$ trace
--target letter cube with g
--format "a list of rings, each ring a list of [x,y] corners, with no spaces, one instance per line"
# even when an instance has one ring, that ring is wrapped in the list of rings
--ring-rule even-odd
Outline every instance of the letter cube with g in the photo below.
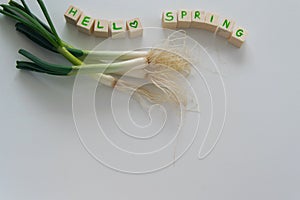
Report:
[[[245,41],[246,37],[248,33],[244,28],[240,27],[236,27],[235,29],[234,27],[233,33],[229,40],[228,41],[235,46],[240,48]]]

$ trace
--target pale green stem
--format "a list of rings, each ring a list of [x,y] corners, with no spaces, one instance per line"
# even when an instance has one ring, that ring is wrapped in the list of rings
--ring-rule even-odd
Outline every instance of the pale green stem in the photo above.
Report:
[[[132,69],[141,68],[143,68],[148,65],[147,59],[145,58],[135,58],[137,59],[133,59],[125,61],[113,63],[106,64],[100,63],[102,64],[88,64],[77,66],[73,66],[73,69],[71,73],[69,74],[73,74],[79,71],[81,73],[107,73],[107,74],[120,72],[123,73]]]
[[[83,50],[84,53],[87,59],[90,60],[88,59],[95,60],[93,59],[102,60],[128,60],[136,58],[146,57],[149,55],[149,51],[93,51]]]
[[[64,47],[58,47],[58,49],[57,49],[59,53],[60,53],[73,64],[76,65],[82,65],[83,63],[83,62],[74,56]]]

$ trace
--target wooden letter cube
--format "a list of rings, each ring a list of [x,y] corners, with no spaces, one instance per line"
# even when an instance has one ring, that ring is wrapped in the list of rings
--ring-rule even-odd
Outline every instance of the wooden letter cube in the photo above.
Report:
[[[68,21],[68,23],[76,25],[76,24],[78,21],[82,13],[82,11],[81,11],[77,8],[71,5],[65,13],[64,16],[67,23]]]
[[[138,19],[140,18],[135,18],[131,20],[128,20],[126,23],[127,29],[129,33],[129,37],[132,37],[130,38],[141,36],[143,33],[143,28],[140,20]]]
[[[109,22],[106,20],[101,19],[97,19],[96,21],[95,19],[94,28],[94,36],[98,37],[102,37],[106,38],[109,37]]]
[[[163,11],[162,18],[162,26],[163,28],[176,29],[177,25],[177,12],[175,11],[165,11],[164,13]]]
[[[122,20],[113,20],[115,21],[111,21],[110,26],[111,35],[113,39],[120,38],[124,38],[125,36],[125,28],[124,21]]]
[[[192,16],[192,15],[191,11],[186,10],[182,9],[183,10],[179,10],[177,14],[177,20],[178,20],[177,24],[177,28],[189,28],[191,24]]]
[[[214,32],[217,30],[219,23],[219,15],[212,13],[206,13],[205,22],[205,24],[204,29],[209,31]]]
[[[232,33],[235,23],[234,21],[227,18],[222,18],[222,20],[220,20],[220,22],[217,32],[218,35],[223,37],[227,39],[229,39],[231,37]]]
[[[193,12],[192,10],[192,16],[191,27],[193,28],[197,28],[201,29],[205,27],[205,12],[203,11],[198,10],[194,10]]]
[[[247,30],[241,27],[237,27],[233,29],[233,33],[229,40],[228,39],[229,43],[230,43],[239,48],[240,48],[245,41],[246,37],[248,34]]]
[[[89,16],[82,14],[78,22],[77,23],[77,27],[79,31],[87,34],[91,34],[93,30],[94,19]]]

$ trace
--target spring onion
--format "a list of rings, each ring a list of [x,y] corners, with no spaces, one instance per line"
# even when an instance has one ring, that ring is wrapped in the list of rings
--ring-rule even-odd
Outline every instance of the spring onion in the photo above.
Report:
[[[99,82],[105,85],[124,91],[136,90],[137,93],[145,97],[151,102],[156,103],[163,100],[167,101],[171,100],[180,103],[186,102],[182,91],[173,76],[169,75],[171,70],[175,71],[187,77],[190,72],[190,65],[185,59],[173,52],[169,52],[161,49],[152,49],[148,51],[92,51],[79,49],[74,47],[63,40],[59,36],[52,21],[44,3],[42,0],[37,0],[45,18],[47,23],[44,22],[31,12],[25,0],[21,0],[21,4],[12,0],[5,4],[1,4],[0,13],[17,21],[15,26],[17,31],[23,34],[32,41],[42,47],[55,53],[60,54],[66,58],[72,64],[67,66],[65,65],[49,63],[41,59],[24,49],[20,49],[19,53],[31,61],[17,61],[16,67],[19,69],[43,73],[60,76],[66,76],[75,75],[79,72],[87,73],[99,78]],[[154,88],[158,88],[166,97],[162,98],[162,94],[153,91],[147,86],[136,88],[134,83],[118,79],[120,75],[128,76],[141,79],[149,80]],[[84,61],[88,56],[92,63],[85,63]],[[133,72],[127,73],[133,69]]]

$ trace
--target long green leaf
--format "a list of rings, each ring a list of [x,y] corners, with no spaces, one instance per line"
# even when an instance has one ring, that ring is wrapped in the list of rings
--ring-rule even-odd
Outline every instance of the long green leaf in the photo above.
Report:
[[[20,48],[19,53],[35,63],[39,66],[47,70],[59,73],[62,73],[66,75],[70,73],[72,70],[72,66],[69,66],[57,65],[46,62],[35,56],[27,51],[23,49],[21,49]]]
[[[52,75],[66,76],[66,74],[57,72],[50,71],[42,68],[36,64],[32,62],[21,61],[17,61],[17,63],[16,68],[24,70],[32,71],[42,73],[46,73]]]
[[[59,37],[52,21],[49,14],[43,1],[42,0],[38,0],[38,2],[43,12],[44,16],[45,16],[48,23],[56,39],[56,40],[61,47],[62,45],[62,43],[60,37]]]
[[[37,32],[29,27],[21,23],[16,23],[16,25],[15,26],[17,31],[22,33],[31,40],[42,47],[47,49],[53,52],[58,53],[56,49],[50,42]]]
[[[31,27],[33,25],[35,25],[35,30],[40,32],[50,43],[52,43],[53,46],[58,47],[57,41],[52,38],[49,34],[49,33],[36,19],[29,15],[27,13],[20,9],[9,5],[5,5],[3,4],[1,5],[4,9],[5,8],[20,15],[26,19],[27,20],[27,24],[29,24],[28,21],[31,23]],[[19,15],[19,18],[17,19],[22,19]],[[22,22],[25,20],[21,21]]]

